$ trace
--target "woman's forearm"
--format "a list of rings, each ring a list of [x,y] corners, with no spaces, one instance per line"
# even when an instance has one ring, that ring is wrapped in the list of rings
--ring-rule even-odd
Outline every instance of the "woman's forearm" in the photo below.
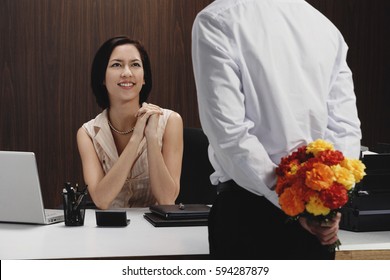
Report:
[[[170,173],[166,165],[160,146],[159,146],[157,137],[149,137],[147,140],[147,145],[149,170],[151,190],[153,194],[156,199],[158,204],[174,204],[176,199],[178,195],[179,186]]]

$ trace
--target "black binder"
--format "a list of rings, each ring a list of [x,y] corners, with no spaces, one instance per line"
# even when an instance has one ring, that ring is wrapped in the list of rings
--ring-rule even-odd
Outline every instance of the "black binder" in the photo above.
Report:
[[[183,219],[204,218],[208,218],[210,208],[208,205],[200,204],[181,204],[177,205],[153,205],[148,208],[151,212],[159,215],[166,219]]]
[[[342,215],[340,225],[341,229],[353,231],[357,232],[372,231],[390,230],[390,154],[380,154],[366,155],[362,158],[362,162],[366,165],[366,175],[360,183],[356,184],[349,201],[341,210]]]
[[[208,218],[202,218],[180,219],[166,219],[159,215],[154,213],[144,213],[144,218],[154,226],[157,227],[172,227],[193,226],[207,226],[208,222]]]
[[[209,205],[199,204],[180,204],[176,205],[154,205],[149,207],[150,213],[145,213],[144,218],[151,223],[154,227],[168,227],[191,226],[206,226],[208,223],[208,217],[210,209]]]

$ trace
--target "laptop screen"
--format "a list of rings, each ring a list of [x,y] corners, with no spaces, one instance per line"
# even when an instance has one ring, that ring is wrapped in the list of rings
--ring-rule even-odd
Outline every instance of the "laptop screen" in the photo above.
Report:
[[[0,221],[5,222],[36,223],[45,223],[45,217],[38,172],[36,161],[34,152],[0,151]]]

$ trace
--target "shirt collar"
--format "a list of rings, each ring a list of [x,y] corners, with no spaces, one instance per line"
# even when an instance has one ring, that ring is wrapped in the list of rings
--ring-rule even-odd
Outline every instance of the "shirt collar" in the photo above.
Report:
[[[100,145],[109,158],[110,158],[115,161],[119,158],[118,154],[112,134],[108,124],[108,111],[106,108],[104,111],[95,118],[94,127],[95,136],[94,137],[95,141]]]

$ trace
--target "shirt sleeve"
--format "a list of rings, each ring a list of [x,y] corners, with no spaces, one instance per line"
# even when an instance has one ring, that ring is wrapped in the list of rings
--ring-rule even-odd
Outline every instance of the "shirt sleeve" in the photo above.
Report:
[[[348,47],[347,46],[342,38],[340,38],[341,46],[336,64],[336,69],[334,72],[334,80],[331,86],[329,97],[327,101],[328,111],[328,125],[325,138],[334,144],[336,149],[341,150],[346,157],[354,158],[358,158],[360,154],[361,136],[360,122],[358,115],[356,104],[356,98],[354,90],[352,75],[351,71],[347,64],[346,59]]]
[[[237,49],[229,30],[224,28],[223,22],[219,22],[215,19],[207,16],[207,14],[201,14],[195,19],[192,35],[192,54],[195,80],[197,89],[200,120],[203,128],[213,150],[215,159],[224,172],[239,185],[256,194],[264,196],[277,206],[277,195],[272,189],[276,181],[275,170],[276,166],[271,160],[263,146],[257,137],[250,132],[253,127],[253,121],[247,118],[245,104],[246,100],[236,55]]]

